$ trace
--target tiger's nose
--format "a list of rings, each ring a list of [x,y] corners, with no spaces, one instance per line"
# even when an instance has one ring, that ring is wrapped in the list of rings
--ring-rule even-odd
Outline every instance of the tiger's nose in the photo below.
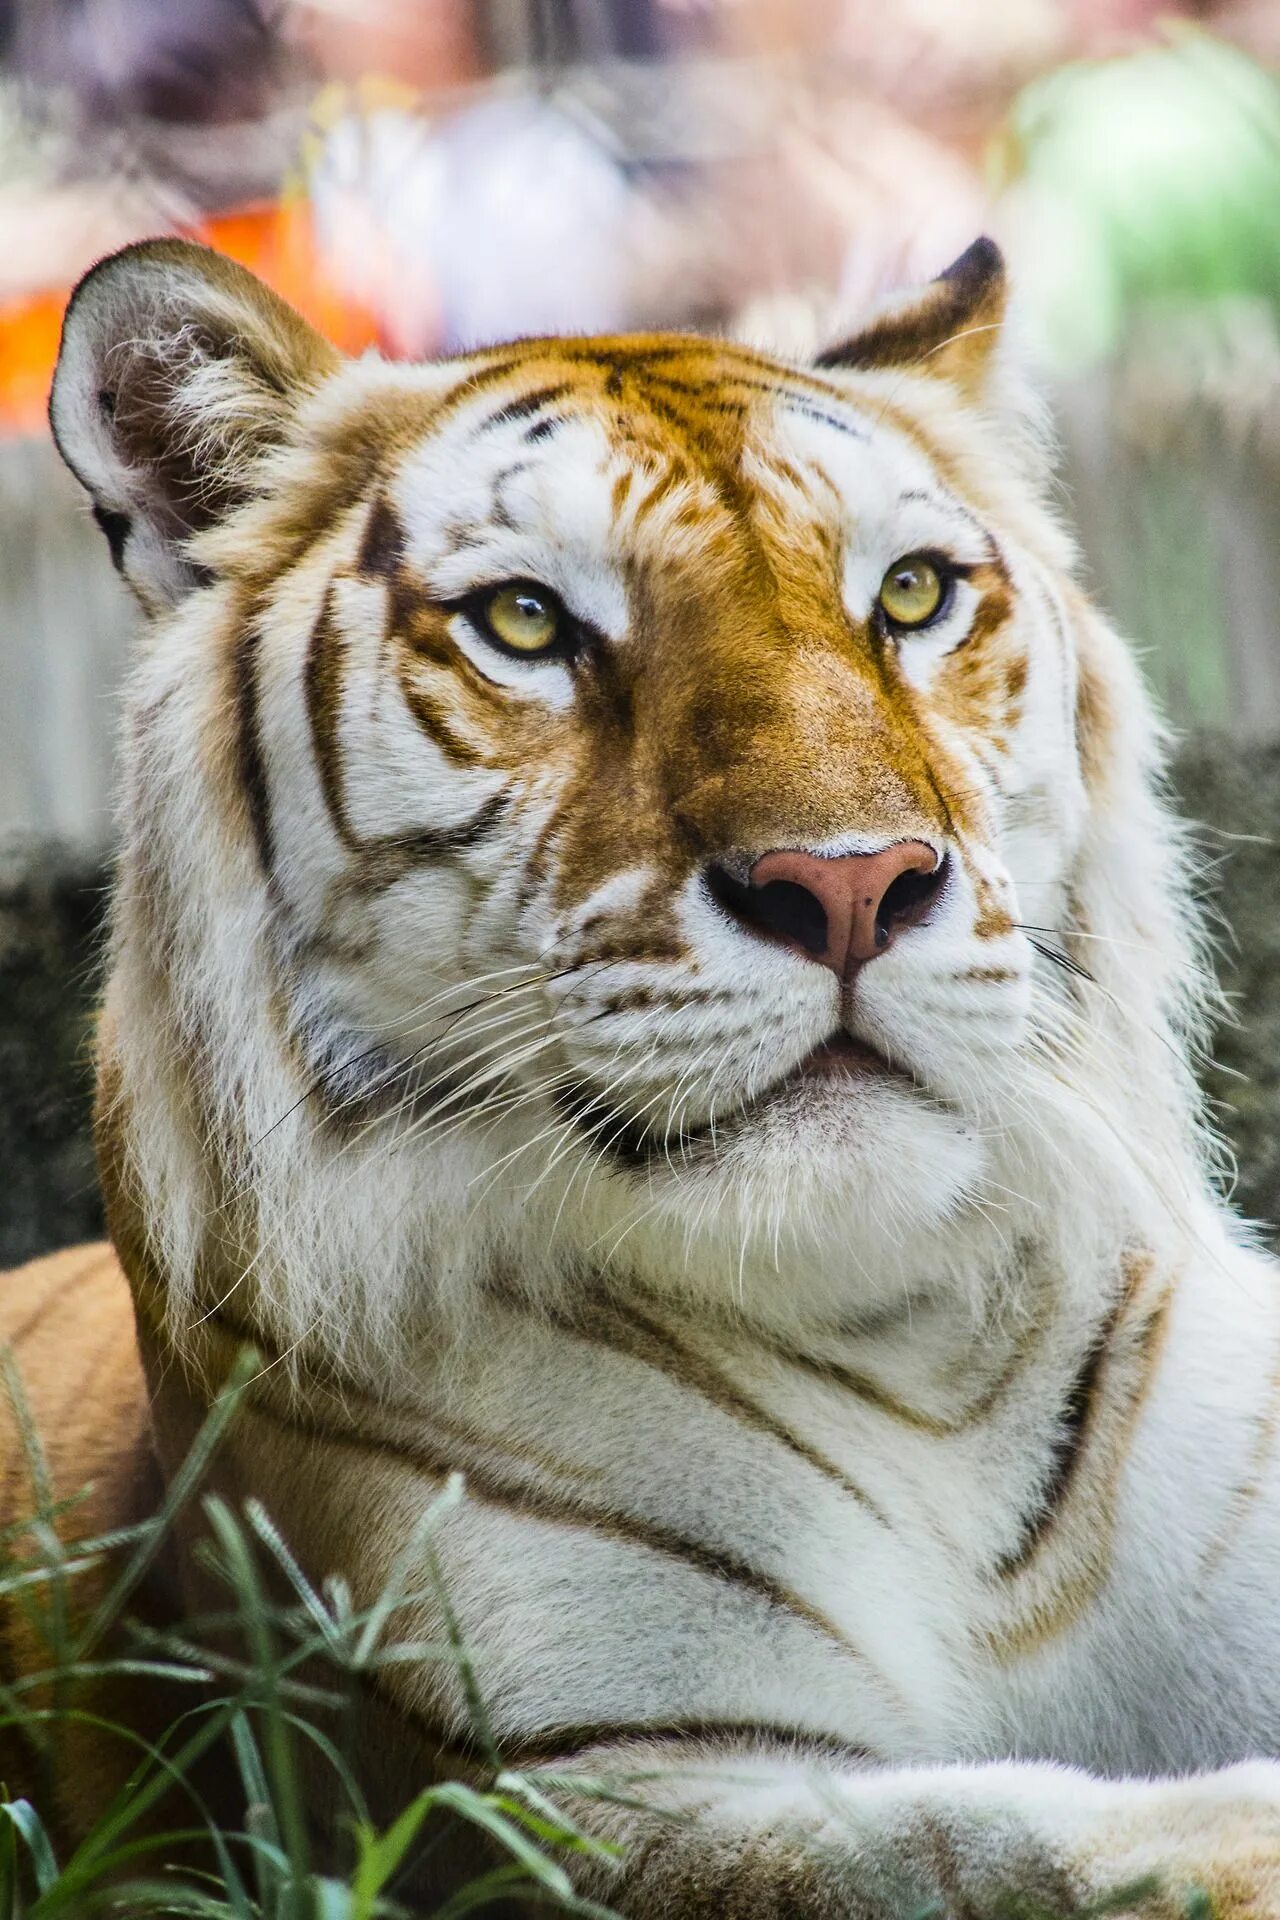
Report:
[[[885,952],[900,932],[924,920],[941,892],[946,876],[946,858],[924,843],[910,839],[873,853],[824,858],[801,850],[773,851],[754,862],[745,885],[720,866],[710,868],[707,879],[713,896],[751,933],[802,952],[845,978],[857,967]]]

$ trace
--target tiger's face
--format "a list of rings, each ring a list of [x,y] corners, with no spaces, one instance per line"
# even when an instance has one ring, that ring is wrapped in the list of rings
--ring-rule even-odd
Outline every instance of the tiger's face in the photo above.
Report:
[[[1033,560],[908,427],[855,387],[701,340],[635,340],[524,348],[474,362],[425,408],[422,428],[382,475],[352,560],[336,569],[292,669],[311,734],[295,790],[272,800],[279,881],[353,1033],[382,1032],[402,1055],[419,1045],[423,991],[535,967],[542,987],[502,1033],[516,1081],[548,1083],[550,1101],[613,1165],[671,1173],[740,1137],[788,1135],[787,1155],[827,1142],[863,1158],[888,1130],[897,1155],[953,1127],[975,1083],[1024,1037],[1031,953],[1011,869],[1050,889],[1070,843],[1071,683]],[[288,755],[263,736],[264,779]],[[452,1043],[462,1071],[470,1034]]]
[[[423,1141],[470,1135],[513,1185],[619,1184],[690,1229],[723,1200],[843,1221],[867,1256],[955,1215],[993,1175],[988,1136],[1018,1099],[1034,1021],[1035,927],[1054,927],[1086,807],[1064,547],[981,390],[1004,298],[998,255],[981,244],[915,305],[874,325],[822,365],[798,367],[717,340],[664,336],[516,343],[435,368],[338,367],[255,289],[262,403],[283,412],[247,463],[241,346],[217,348],[244,284],[215,278],[214,314],[161,407],[145,390],[151,363],[106,344],[67,356],[54,421],[143,600],[168,607],[169,691],[190,703],[225,825],[251,849],[280,954],[279,1018],[330,1123],[416,1127]],[[185,491],[164,468],[197,444],[225,477]],[[171,312],[193,298],[187,249],[158,251]],[[200,390],[206,419],[183,435],[177,394]]]

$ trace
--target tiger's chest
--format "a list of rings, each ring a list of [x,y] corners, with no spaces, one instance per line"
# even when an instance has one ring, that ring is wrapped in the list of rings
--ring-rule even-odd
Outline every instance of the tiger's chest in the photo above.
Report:
[[[377,1512],[381,1537],[404,1540],[449,1471],[461,1473],[465,1490],[436,1539],[445,1584],[501,1740],[515,1752],[555,1752],[569,1729],[733,1725],[775,1730],[899,1760],[997,1749],[1002,1741],[999,1689],[990,1683],[997,1634],[1016,1608],[1017,1550],[1063,1441],[1059,1414],[1024,1394],[1007,1403],[1011,1358],[1001,1353],[980,1380],[962,1383],[946,1413],[928,1414],[871,1383],[776,1354],[760,1365],[694,1342],[648,1312],[608,1310],[568,1325],[517,1315],[494,1317],[479,1367],[445,1366],[448,1382],[399,1413],[381,1412],[358,1465],[339,1427],[309,1433],[331,1458],[277,1491],[277,1510],[314,1514],[318,1536],[351,1535],[339,1511]],[[446,1675],[430,1678],[434,1712],[456,1734],[462,1706]],[[414,1631],[431,1639],[441,1624],[427,1602]],[[364,1533],[365,1582],[376,1591],[380,1563],[370,1562]]]
[[[571,1325],[515,1312],[494,1314],[472,1364],[427,1362],[407,1400],[309,1415],[301,1448],[285,1396],[259,1400],[237,1439],[244,1478],[292,1523],[296,1547],[319,1574],[340,1568],[370,1604],[453,1472],[462,1475],[461,1497],[431,1523],[436,1562],[498,1740],[512,1758],[553,1756],[587,1737],[733,1726],[899,1761],[1035,1752],[1113,1772],[1203,1764],[1280,1740],[1280,1613],[1258,1570],[1280,1571],[1280,1508],[1273,1494],[1241,1503],[1240,1489],[1259,1453],[1266,1370],[1243,1333],[1208,1364],[1202,1300],[1153,1288],[1065,1375],[1057,1347],[993,1353],[933,1412],[849,1368],[699,1343],[650,1312],[607,1310]],[[465,1739],[470,1708],[454,1670],[390,1668],[406,1708],[443,1740]],[[422,1590],[396,1620],[403,1639],[441,1641],[441,1597]],[[1214,1406],[1214,1394],[1233,1367],[1235,1404]]]

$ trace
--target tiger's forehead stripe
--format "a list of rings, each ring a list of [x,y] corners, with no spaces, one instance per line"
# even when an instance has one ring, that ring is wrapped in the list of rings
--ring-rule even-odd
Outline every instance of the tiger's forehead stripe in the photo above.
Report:
[[[624,441],[638,431],[637,407],[685,443],[686,449],[726,455],[725,429],[739,426],[753,407],[778,400],[853,439],[865,441],[870,435],[832,379],[775,362],[751,350],[697,336],[623,336],[578,340],[527,341],[519,357],[499,348],[495,361],[471,362],[461,380],[438,399],[433,425],[442,425],[446,417],[503,381],[537,380],[542,384],[511,396],[472,429],[479,434],[535,413],[561,399],[600,410]]]

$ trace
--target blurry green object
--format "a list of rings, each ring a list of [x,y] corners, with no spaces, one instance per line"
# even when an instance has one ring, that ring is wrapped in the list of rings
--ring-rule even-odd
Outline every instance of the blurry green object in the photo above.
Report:
[[[1046,360],[1061,373],[1074,372],[1118,351],[1135,308],[1154,302],[1205,301],[1231,295],[1260,296],[1280,306],[1280,83],[1246,55],[1193,29],[1170,29],[1166,44],[1120,58],[1070,64],[1034,83],[1016,102],[1004,152],[1005,166],[1052,228],[1029,248],[1029,291]]]
[[[1225,729],[1240,738],[1280,739],[1280,657],[1274,644],[1274,610],[1280,587],[1280,81],[1246,55],[1190,27],[1169,27],[1162,42],[1120,57],[1072,64],[1034,83],[1019,99],[994,162],[1004,176],[1005,203],[1028,348],[1055,391],[1070,492],[1093,582],[1104,604],[1136,643],[1161,701],[1178,726]]]

